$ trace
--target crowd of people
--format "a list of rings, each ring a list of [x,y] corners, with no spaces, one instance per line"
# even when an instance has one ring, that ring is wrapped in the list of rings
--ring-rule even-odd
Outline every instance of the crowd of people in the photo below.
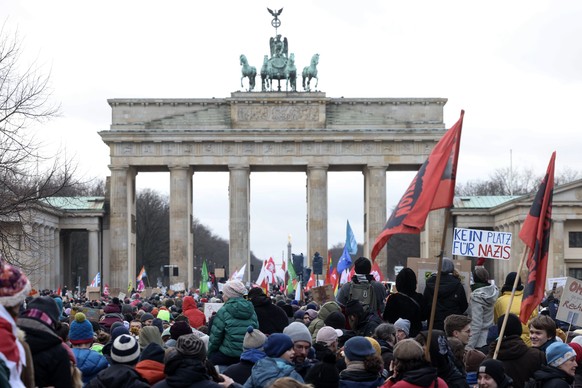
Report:
[[[438,291],[433,276],[427,279],[424,293],[418,293],[416,273],[407,267],[398,272],[393,293],[372,279],[370,259],[361,257],[354,262],[355,276],[341,287],[336,299],[319,304],[307,297],[303,300],[293,300],[291,296],[272,289],[268,294],[261,288],[248,288],[240,281],[228,281],[217,295],[202,295],[196,290],[166,294],[141,295],[135,292],[123,299],[102,296],[98,301],[82,297],[73,298],[48,291],[32,298],[30,281],[19,268],[0,260],[0,387],[219,387],[272,388],[305,387],[464,388],[478,386],[484,388],[582,387],[582,337],[574,330],[562,330],[551,313],[535,311],[525,326],[518,319],[523,287],[519,284],[511,305],[509,299],[517,273],[509,273],[500,292],[483,266],[474,267],[470,296],[466,293],[452,260],[444,259]],[[211,317],[204,314],[205,303],[224,303]],[[436,303],[432,332],[427,331],[434,299]]]

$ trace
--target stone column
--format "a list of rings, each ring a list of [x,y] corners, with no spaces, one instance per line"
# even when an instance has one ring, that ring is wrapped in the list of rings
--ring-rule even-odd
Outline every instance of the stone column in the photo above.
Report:
[[[42,250],[46,264],[46,268],[44,272],[45,277],[46,288],[53,290],[58,287],[53,282],[55,272],[54,263],[52,255],[52,251],[51,246],[52,240],[49,226],[42,226],[40,230],[41,232],[41,236]]]
[[[193,170],[188,166],[170,166],[170,264],[178,266],[179,270],[179,277],[172,277],[172,269],[170,269],[170,284],[183,282],[187,290],[193,286],[193,245],[192,222],[192,180]]]
[[[550,245],[548,270],[547,277],[555,277],[568,276],[566,266],[564,260],[564,220],[560,218],[555,218],[551,227],[551,240]]]
[[[110,229],[111,233],[110,258],[110,279],[103,279],[103,282],[109,284],[111,288],[118,288],[123,291],[127,290],[129,282],[135,288],[135,279],[136,275],[135,264],[135,178],[136,174],[134,169],[127,166],[110,166],[111,173],[110,186]]]
[[[88,232],[88,281],[91,282],[97,273],[100,272],[99,258],[98,233],[99,231],[96,229],[89,229]]]
[[[328,244],[327,245],[328,226],[327,228],[328,212],[327,181],[327,172],[328,166],[308,166],[307,173],[307,249],[305,266],[310,267],[312,258],[315,252],[319,252],[322,257],[327,258]]]
[[[52,237],[53,264],[54,270],[53,279],[53,283],[58,287],[63,287],[64,285],[62,261],[60,250],[60,232],[58,228],[52,230]]]
[[[363,251],[365,256],[371,258],[370,254],[376,238],[382,232],[387,220],[386,194],[387,196],[386,175],[387,166],[366,166],[363,171],[364,177],[364,239],[363,243],[364,247]],[[382,272],[386,275],[388,266],[387,257],[387,252],[384,247],[376,259]],[[391,271],[393,270],[394,263],[390,263]]]
[[[230,173],[229,182],[229,273],[232,273],[235,269],[239,269],[245,264],[247,265],[245,274],[247,277],[244,281],[251,281],[250,254],[250,171],[249,166],[229,166]]]
[[[64,230],[62,237],[62,245],[63,267],[64,280],[63,278],[64,283],[68,288],[69,290],[74,291],[76,285],[74,280],[71,275],[72,271],[71,264],[71,234],[70,230]]]

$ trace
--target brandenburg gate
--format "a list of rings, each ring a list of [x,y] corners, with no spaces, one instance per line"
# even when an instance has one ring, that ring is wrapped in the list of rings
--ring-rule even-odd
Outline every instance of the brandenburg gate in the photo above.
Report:
[[[321,92],[262,92],[234,92],[227,98],[189,99],[113,99],[108,101],[112,109],[112,122],[109,130],[100,132],[102,139],[110,148],[110,246],[109,263],[103,263],[103,282],[120,289],[126,288],[129,282],[135,285],[136,269],[136,203],[135,180],[139,172],[170,171],[170,264],[179,266],[179,275],[174,282],[183,282],[187,288],[193,286],[193,201],[193,174],[200,171],[229,171],[229,266],[231,270],[250,262],[250,174],[256,171],[303,172],[307,174],[307,257],[328,250],[328,209],[327,179],[329,171],[361,171],[364,176],[364,252],[368,256],[376,236],[382,231],[387,218],[386,197],[386,172],[390,170],[417,170],[445,131],[442,112],[447,99],[438,98],[332,98]],[[382,269],[387,269],[385,249],[377,258]]]

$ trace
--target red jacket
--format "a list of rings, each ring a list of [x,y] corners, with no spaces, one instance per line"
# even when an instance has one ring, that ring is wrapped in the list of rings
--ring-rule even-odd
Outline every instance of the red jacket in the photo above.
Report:
[[[206,318],[203,312],[198,309],[195,301],[192,296],[185,296],[183,302],[182,308],[184,316],[188,317],[189,321],[191,327],[197,329],[202,326],[206,324]]]
[[[156,361],[147,359],[137,363],[135,369],[143,378],[147,380],[150,385],[152,385],[162,380],[166,377],[164,373],[164,369],[165,365]]]

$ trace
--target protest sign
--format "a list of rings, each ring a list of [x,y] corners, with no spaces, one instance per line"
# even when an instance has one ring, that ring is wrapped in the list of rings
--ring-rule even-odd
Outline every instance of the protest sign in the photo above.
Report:
[[[86,290],[87,299],[91,301],[95,300],[99,300],[101,295],[101,291],[100,287],[92,287],[88,286]]]
[[[576,279],[571,277],[568,277],[561,297],[559,307],[557,312],[556,319],[563,321],[576,326],[582,325],[581,313],[582,311],[582,281]]]
[[[100,321],[100,317],[103,315],[103,311],[101,309],[85,307],[77,306],[79,307],[74,307],[71,314],[72,318],[70,319],[74,319],[74,315],[78,312],[80,312],[84,313],[88,321],[98,322]]]
[[[205,303],[204,306],[204,313],[208,322],[213,313],[217,312],[224,304],[225,303]]]
[[[458,228],[454,228],[452,250],[452,254],[462,256],[509,260],[511,256],[511,250],[512,234],[508,232],[501,232]]]
[[[417,292],[423,293],[426,285],[426,281],[432,274],[436,272],[438,264],[438,259],[432,258],[409,258],[407,260],[407,267],[412,269],[417,275]],[[459,274],[468,300],[471,293],[470,287],[471,271],[471,260],[452,260],[456,270]]]
[[[314,301],[320,305],[320,306],[329,301],[335,300],[335,298],[332,285],[330,284],[312,288],[311,290],[312,296]]]

